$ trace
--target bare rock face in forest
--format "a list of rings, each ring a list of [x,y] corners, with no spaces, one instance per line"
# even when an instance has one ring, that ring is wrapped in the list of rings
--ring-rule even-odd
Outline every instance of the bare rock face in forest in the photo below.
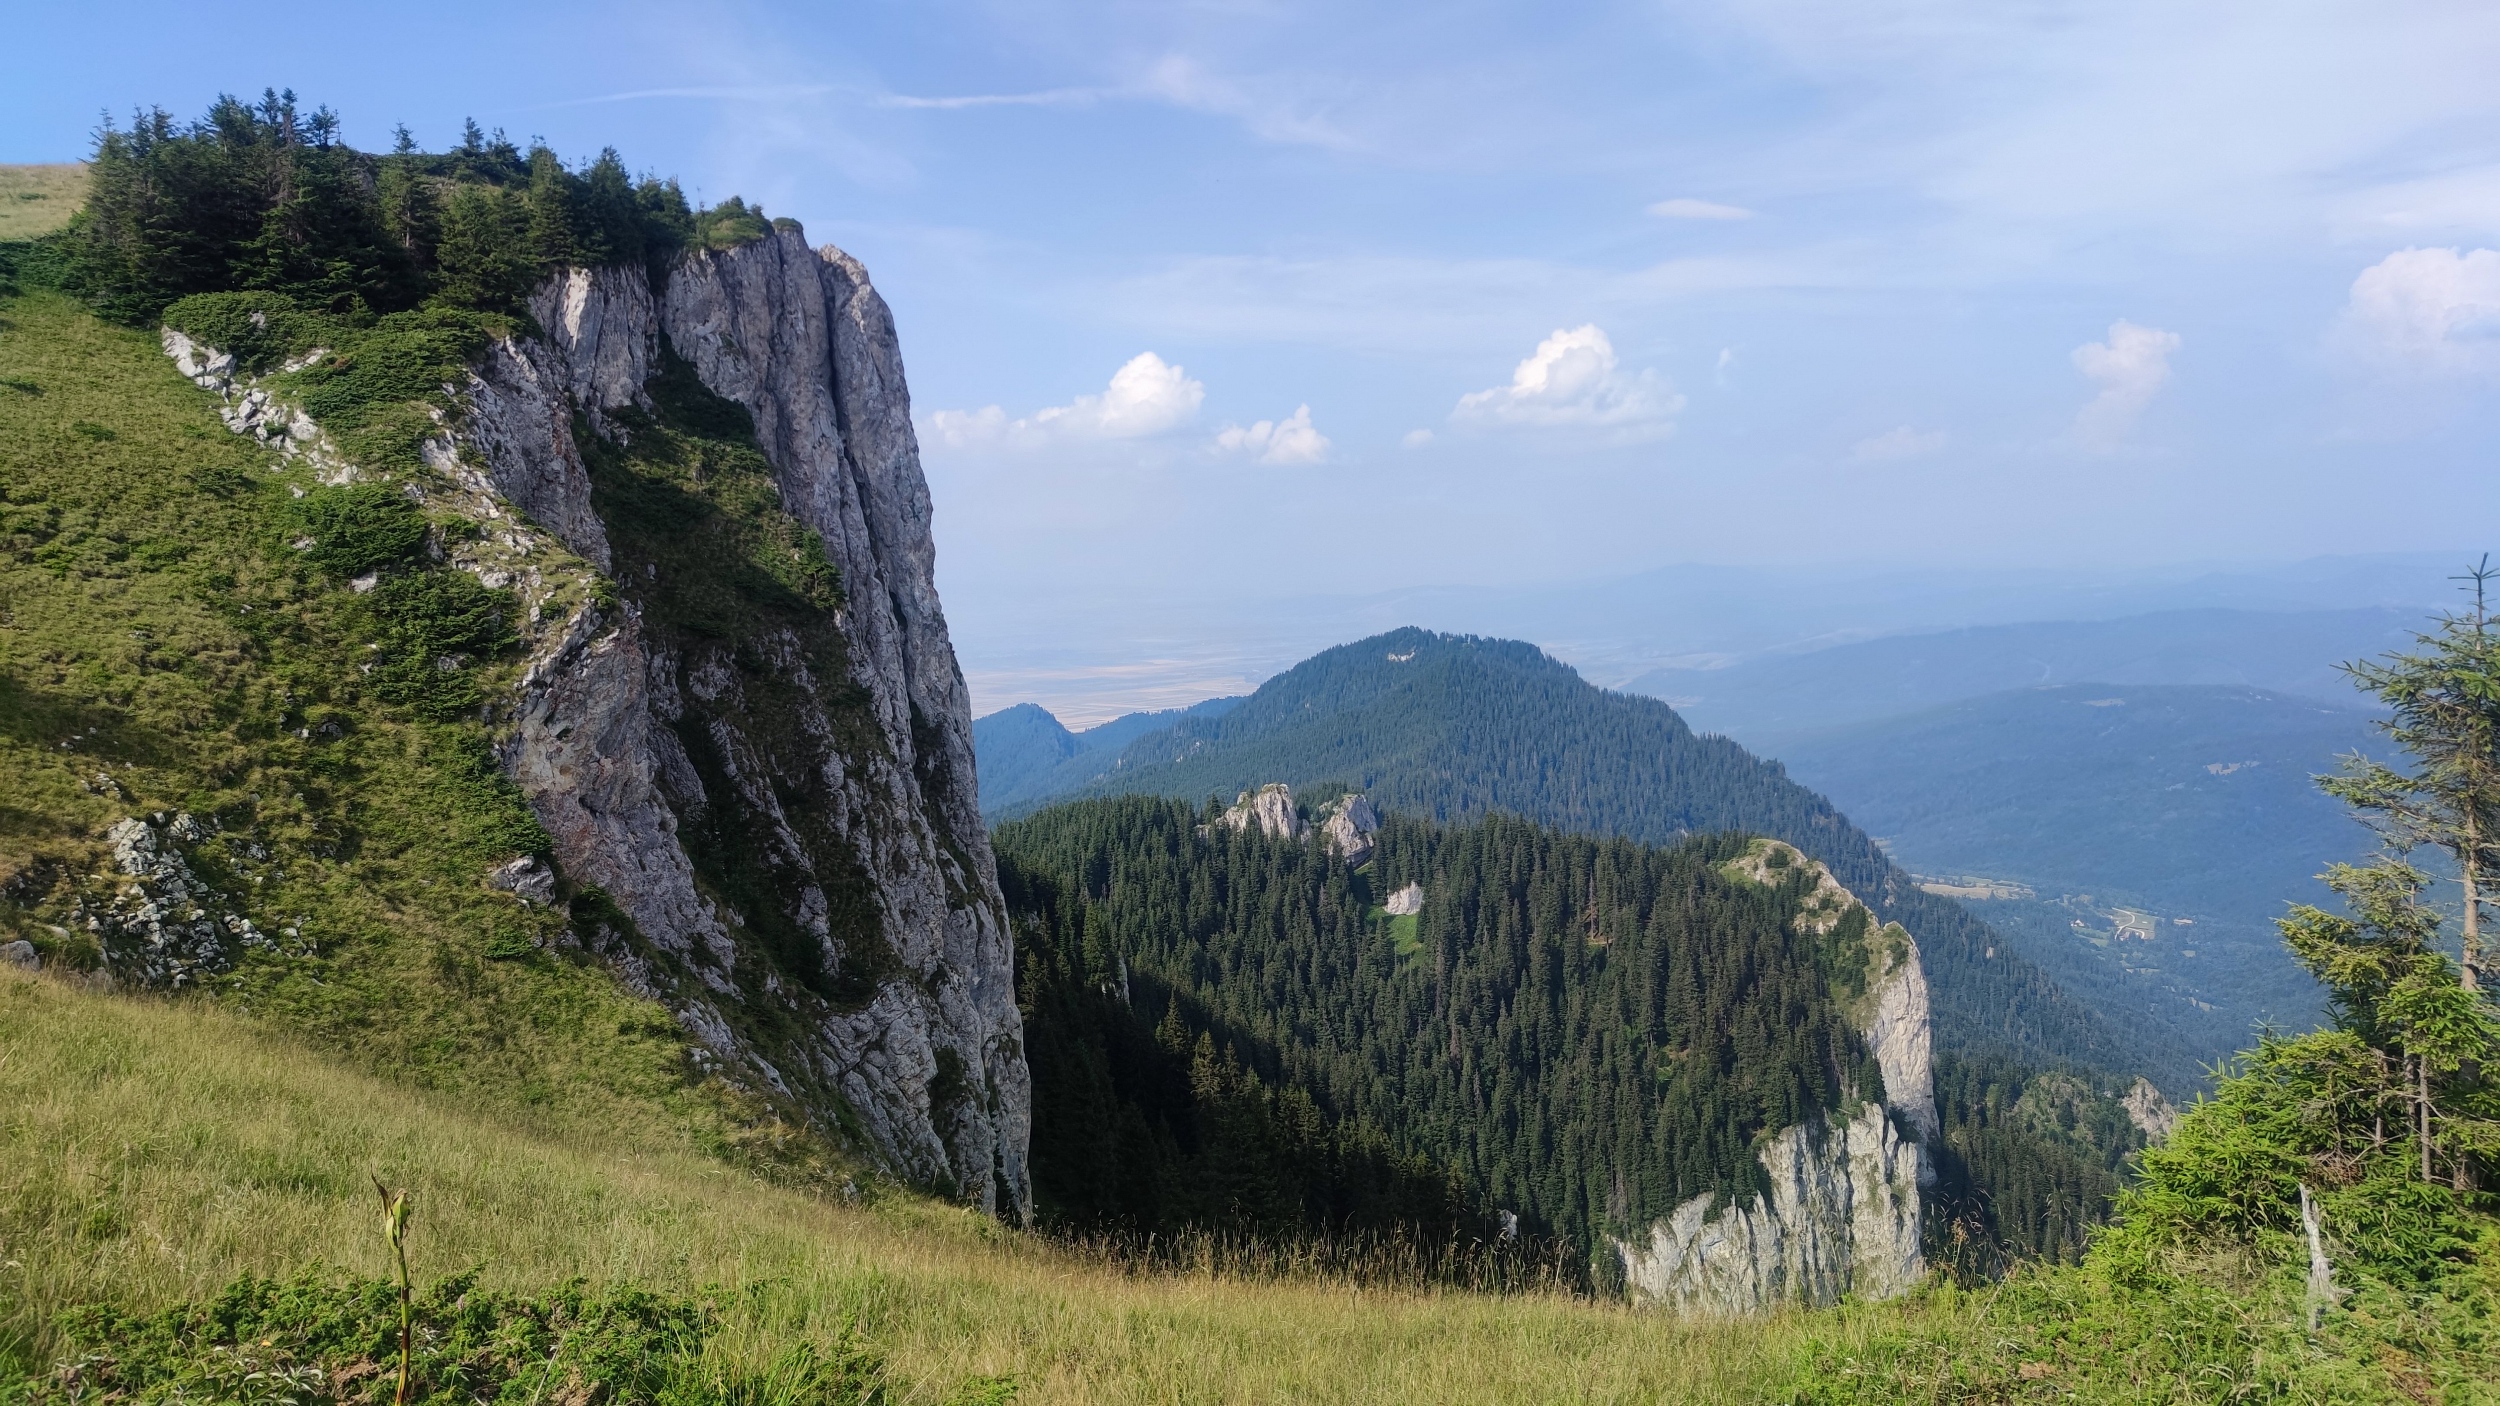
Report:
[[[1760,840],[1728,869],[1737,877],[1769,886],[1801,872],[1811,884],[1794,921],[1802,934],[1837,941],[1843,954],[1834,990],[1881,1072],[1882,1098],[1866,1098],[1845,1117],[1818,1114],[1767,1139],[1756,1153],[1770,1191],[1733,1205],[1703,1194],[1651,1225],[1645,1238],[1614,1241],[1628,1288],[1636,1300],[1705,1316],[1740,1315],[1789,1305],[1824,1306],[1847,1295],[1876,1300],[1906,1293],[1923,1279],[1923,1191],[1936,1177],[1924,1147],[1941,1133],[1933,1082],[1932,1025],[1924,971],[1914,939],[1897,924],[1885,924],[1819,865],[1783,842]]]
[[[473,540],[445,543],[451,562],[523,597],[529,658],[517,691],[494,708],[500,759],[539,815],[585,939],[634,987],[672,1008],[714,1070],[879,1159],[899,1175],[1013,1219],[1028,1211],[1030,1099],[1004,906],[976,796],[968,698],[936,591],[930,509],[892,317],[857,260],[784,229],[734,248],[686,251],[655,281],[634,266],[562,270],[530,300],[539,334],[496,342],[472,369],[462,409],[424,449],[438,482],[428,501],[474,522]],[[612,462],[661,413],[651,387],[672,374],[744,412],[794,534],[839,583],[830,602],[689,629],[680,602],[712,585],[641,559]],[[269,438],[294,423],[214,365],[216,349],[171,345],[186,372],[227,397],[239,429]]]

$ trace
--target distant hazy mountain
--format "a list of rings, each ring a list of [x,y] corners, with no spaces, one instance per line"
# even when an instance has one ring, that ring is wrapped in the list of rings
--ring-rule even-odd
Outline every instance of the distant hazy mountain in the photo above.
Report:
[[[2111,619],[1993,625],[1945,632],[1893,636],[1804,653],[1767,656],[1721,669],[1660,669],[1641,675],[1625,687],[1670,701],[1697,728],[1719,732],[1785,756],[1790,741],[1809,731],[1917,712],[1966,698],[2037,685],[2070,683],[2238,685],[2349,703],[2355,696],[2336,664],[2406,646],[2425,621],[2421,610],[2390,607],[2323,611],[2183,610]]]
[[[2091,684],[2003,692],[1903,717],[1818,734],[1781,750],[1792,776],[1824,793],[1885,842],[1894,858],[1919,875],[1984,878],[2032,890],[2032,896],[1985,899],[1977,908],[2069,986],[2163,1011],[2185,1029],[2209,1031],[2208,1059],[2246,1044],[2250,1025],[2263,1018],[2304,1025],[2316,1014],[2315,986],[2288,959],[2270,923],[2287,902],[2327,899],[2312,875],[2367,848],[2369,837],[2311,780],[2347,751],[2378,747],[2366,712],[2250,688]]]
[[[1184,718],[1218,717],[1241,701],[1236,697],[1210,699],[1186,708],[1127,714],[1083,731],[1069,731],[1049,711],[1033,703],[1019,704],[975,720],[972,728],[979,775],[980,804],[986,813],[1040,795],[1075,789],[1094,778],[1079,759],[1097,753],[1107,758],[1140,735],[1169,727]]]
[[[1328,650],[1283,673],[1221,716],[1188,718],[1138,738],[1109,759],[1089,757],[1090,779],[1057,795],[1139,793],[1203,800],[1275,780],[1306,787],[1335,781],[1364,788],[1385,808],[1448,822],[1503,810],[1567,829],[1663,843],[1696,831],[1742,830],[1786,839],[1823,861],[1846,886],[1913,931],[1925,949],[1935,991],[1938,1037],[1949,1047],[2145,1068],[2177,1088],[2193,1077],[2187,1045],[2157,1025],[2120,1029],[2066,995],[1955,901],[1922,892],[1832,805],[1726,738],[1700,736],[1658,700],[1598,689],[1532,645],[1406,629]],[[1024,813],[1053,796],[1038,790],[1001,812]]]

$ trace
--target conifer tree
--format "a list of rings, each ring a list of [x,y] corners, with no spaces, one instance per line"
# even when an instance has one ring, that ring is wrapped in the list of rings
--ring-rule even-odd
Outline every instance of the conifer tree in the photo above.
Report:
[[[2356,683],[2388,705],[2392,715],[2378,725],[2411,757],[2413,768],[2407,772],[2353,753],[2340,774],[2324,780],[2324,787],[2362,812],[2399,855],[2426,845],[2446,852],[2454,860],[2463,892],[2461,929],[2462,981],[2468,991],[2478,988],[2486,972],[2481,913],[2495,869],[2500,867],[2500,636],[2490,629],[2484,590],[2492,574],[2487,557],[2466,575],[2475,599],[2471,614],[2443,616],[2434,630],[2417,636],[2418,650],[2343,666]]]

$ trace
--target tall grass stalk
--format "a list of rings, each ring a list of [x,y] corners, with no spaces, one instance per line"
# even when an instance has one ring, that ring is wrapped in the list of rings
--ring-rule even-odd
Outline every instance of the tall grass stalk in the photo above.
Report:
[[[392,1192],[376,1176],[374,1186],[384,1205],[384,1232],[395,1259],[397,1279],[399,1327],[399,1357],[394,1406],[406,1406],[410,1396],[413,1340],[413,1297],[406,1250],[406,1236],[412,1211],[406,1191]]]

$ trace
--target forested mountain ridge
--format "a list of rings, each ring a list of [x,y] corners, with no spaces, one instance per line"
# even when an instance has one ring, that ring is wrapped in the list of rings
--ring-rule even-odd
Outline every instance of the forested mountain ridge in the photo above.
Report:
[[[1456,828],[1390,815],[1365,863],[1350,868],[1322,832],[1224,823],[1184,802],[1127,798],[1070,804],[1000,827],[995,835],[1018,924],[1029,1054],[1038,1075],[1034,1165],[1044,1214],[1087,1222],[1247,1221],[1272,1233],[1340,1230],[1349,1202],[1377,1220],[1397,1198],[1380,1191],[1255,1172],[1277,1159],[1235,1131],[1223,1157],[1199,1159],[1228,1124],[1209,1099],[1178,1096],[1176,1061],[1238,1060],[1255,1079],[1308,1100],[1310,1112],[1455,1179],[1461,1227],[1495,1209],[1516,1212],[1530,1237],[1556,1237],[1601,1287],[1622,1287],[1630,1243],[1671,1218],[1763,1203],[1786,1169],[1760,1148],[1782,1131],[1864,1124],[1894,1149],[1859,1177],[1858,1204],[1891,1198],[1901,1209],[1887,1236],[1849,1226],[1848,1209],[1770,1197],[1794,1216],[1838,1215],[1821,1281],[1771,1262],[1772,1289],[1687,1288],[1736,1308],[1900,1289],[1916,1279],[1921,1251],[1916,1137],[1936,1137],[1925,1001],[1914,947],[1787,846],[1735,836],[1696,837],[1666,848],[1565,834],[1497,814]],[[1242,1188],[1232,1208],[1188,1200],[1210,1177]],[[1419,896],[1420,911],[1393,917],[1383,901],[1402,890]]]
[[[1183,708],[1126,714],[1080,731],[1071,731],[1047,710],[1030,703],[1015,705],[975,719],[971,731],[979,759],[981,803],[986,814],[1004,810],[1032,797],[1053,795],[1081,786],[1116,761],[1121,748],[1141,735],[1161,730],[1188,718],[1219,716],[1241,700],[1223,696]]]
[[[1696,734],[1663,702],[1599,689],[1530,644],[1404,629],[1329,650],[1276,677],[1221,717],[1189,719],[1128,744],[1083,794],[1140,793],[1203,800],[1278,780],[1298,786],[1337,782],[1366,791],[1382,808],[1449,822],[1505,811],[1564,829],[1664,844],[1695,833],[1738,831],[1789,841],[1830,869],[1838,882],[1915,935],[1927,963],[1940,1047],[1976,1056],[1996,1052],[2033,1063],[2067,1061],[2151,1074],[2167,1087],[2185,1089],[2199,1077],[2194,1063],[2161,1026],[2117,1028],[2061,991],[1956,902],[1924,892],[1832,804],[1726,738]]]

